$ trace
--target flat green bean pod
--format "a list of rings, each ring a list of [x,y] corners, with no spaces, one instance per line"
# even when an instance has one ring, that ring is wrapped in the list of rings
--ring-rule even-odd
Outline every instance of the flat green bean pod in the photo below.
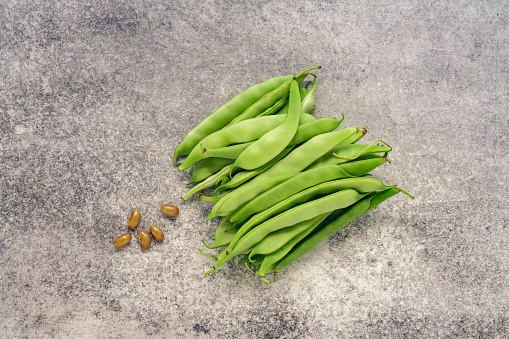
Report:
[[[362,156],[367,154],[378,153],[388,153],[393,149],[389,146],[383,146],[371,144],[370,145],[362,144],[350,144],[348,145],[342,145],[334,147],[329,153],[318,159],[312,164],[307,168],[309,169],[319,167],[324,165],[333,164],[339,164],[351,161],[356,159]]]
[[[301,87],[300,89],[299,87],[301,101],[302,101],[304,97],[305,97],[307,93],[307,89],[305,87]]]
[[[283,84],[289,82],[295,76],[291,75],[274,77],[247,89],[233,98],[213,113],[204,119],[190,131],[176,149],[174,153],[174,163],[178,166],[177,159],[180,156],[189,154],[196,145],[207,136],[219,130],[231,122],[235,118],[251,106],[261,99],[268,93],[274,90]]]
[[[298,244],[282,259],[274,266],[274,270],[278,271],[284,268],[308,252],[325,239],[336,232],[357,217],[365,213],[374,208],[384,201],[393,196],[399,192],[399,188],[393,188],[385,191],[379,192],[360,201],[344,212],[341,213],[337,219],[333,220],[326,219],[323,224],[317,227],[314,231]]]
[[[275,105],[279,103],[280,104],[282,99],[284,99],[288,94],[289,89],[291,81],[283,82],[279,87],[266,94],[260,99],[231,121],[229,125],[233,125],[242,121],[254,118],[259,115],[264,113],[266,110],[270,109]],[[314,67],[304,71],[294,77],[295,81],[299,84],[301,84],[305,77],[310,73],[307,72],[313,69],[322,68],[319,66]]]
[[[315,76],[314,81],[312,87],[306,94],[302,101],[302,107],[301,109],[302,113],[311,113],[314,108],[315,92],[316,85],[317,81],[317,79]]]
[[[231,164],[235,161],[233,159],[215,158],[207,158],[197,163],[193,170],[192,175],[192,179],[187,185],[198,182],[201,182],[222,169],[226,166]]]
[[[362,133],[361,129],[354,127],[350,127],[340,130],[321,134],[314,137],[304,143],[274,165],[269,169],[252,179],[249,184],[251,184],[284,174],[289,173],[297,173],[303,170],[316,160],[331,150],[335,146],[342,143],[343,140],[347,139],[356,134]]]
[[[241,224],[234,225],[233,223],[229,222],[227,216],[221,220],[216,229],[215,236],[215,240],[213,245],[207,245],[202,239],[202,243],[208,248],[213,249],[227,245],[228,245],[235,235],[237,231],[241,226]]]
[[[289,144],[296,134],[299,123],[301,111],[301,104],[298,84],[296,80],[293,80],[290,85],[289,106],[289,111],[284,122],[275,128],[261,136],[258,140],[243,151],[236,160],[230,169],[230,175],[237,168],[241,168],[247,170],[252,170],[260,167],[264,165],[281,153]]]
[[[258,139],[268,132],[277,127],[284,122],[287,116],[283,115],[272,115],[253,119],[227,127],[209,135],[205,138],[197,145],[192,150],[182,164],[178,167],[180,172],[186,169],[195,163],[207,157],[208,149],[216,149],[236,144],[240,144],[254,141]],[[301,114],[298,124],[303,124],[317,120],[309,114]],[[209,155],[212,157],[215,155]]]
[[[274,270],[274,265],[279,261],[296,246],[297,242],[298,243],[321,224],[332,212],[328,212],[321,215],[315,219],[313,224],[303,232],[297,235],[275,251],[264,256],[257,274],[263,277],[270,271]]]
[[[228,193],[217,202],[213,207],[211,211],[206,220],[208,221],[217,216],[225,216],[229,215],[238,208],[238,201],[236,201],[240,196],[244,199],[249,200],[256,196],[260,192],[264,191],[296,175],[296,173],[289,173],[277,177],[273,177],[266,180],[258,182],[248,187],[240,187],[234,191],[230,193]]]
[[[315,222],[323,216],[323,214],[313,218],[300,222],[292,226],[287,227],[283,228],[271,233],[266,236],[252,248],[248,255],[248,260],[252,261],[254,256],[259,254],[264,255],[269,254],[277,250],[293,238],[301,233],[305,231],[315,224]]]
[[[354,189],[360,193],[368,193],[381,190],[386,190],[394,186],[386,186],[379,180],[371,178],[352,178],[318,182],[320,181],[312,177],[323,173],[325,177],[331,174],[324,171],[314,171],[313,175],[301,176],[300,180],[304,181],[309,180],[312,184],[300,185],[296,180],[293,185],[287,185],[279,190],[281,194],[276,189],[279,185],[270,190],[273,194],[277,194],[280,198],[270,203],[264,204],[264,208],[252,208],[252,210],[259,212],[247,220],[239,230],[230,243],[229,248],[232,249],[236,242],[244,236],[248,232],[258,225],[275,216],[310,200],[314,197],[321,195],[330,194],[341,190],[350,189]],[[292,189],[295,184],[300,186],[302,190],[295,194],[293,193],[299,189]],[[238,213],[239,220],[246,220],[249,215],[246,217],[244,212],[241,217]],[[234,222],[234,214],[229,219]],[[284,192],[289,189],[293,190],[289,193]],[[294,177],[284,182],[297,178]],[[272,196],[269,193],[266,198]],[[330,175],[329,178],[334,178]]]
[[[299,126],[297,132],[287,148],[275,158],[265,165],[259,168],[249,171],[244,171],[237,174],[228,182],[217,188],[214,192],[215,194],[220,191],[237,187],[254,177],[268,169],[293,150],[295,145],[302,143],[320,134],[330,132],[337,128],[343,120],[344,115],[341,120],[337,120],[334,118],[324,118],[308,123]]]
[[[313,218],[321,214],[349,206],[362,198],[366,194],[361,194],[354,190],[346,189],[326,196],[303,204],[286,211],[256,227],[249,232],[241,239],[237,243],[232,249],[230,253],[212,267],[205,275],[213,271],[217,271],[224,263],[238,255],[243,253],[249,250],[270,233],[274,232],[280,229],[294,225],[299,222]]]
[[[220,179],[224,174],[228,173],[230,168],[233,165],[226,165],[222,170],[217,173],[212,175],[208,178],[202,182],[191,189],[187,194],[182,197],[183,200],[186,200],[194,194],[200,191],[213,186],[217,184]]]
[[[234,119],[243,113],[247,110],[253,111],[253,117],[264,111],[266,108],[271,106],[281,98],[269,94],[286,83],[289,84],[294,77],[292,74],[286,76],[274,77],[247,89],[233,98],[210,115],[204,119],[188,133],[181,143],[176,148],[174,154],[174,163],[178,166],[177,157],[189,154],[197,144],[207,136],[219,130],[227,125]],[[301,72],[298,76],[298,81],[302,82],[309,70],[320,67],[320,66]]]

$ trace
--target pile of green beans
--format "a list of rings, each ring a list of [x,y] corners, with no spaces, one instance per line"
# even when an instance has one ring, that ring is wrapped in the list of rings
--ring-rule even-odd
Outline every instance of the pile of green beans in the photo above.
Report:
[[[272,78],[251,87],[239,94],[206,118],[190,131],[174,152],[174,162],[182,172],[194,165],[190,184],[196,184],[182,199],[186,200],[196,193],[215,186],[212,196],[199,196],[202,200],[215,203],[205,222],[217,217],[222,217],[216,228],[214,243],[210,245],[202,241],[208,249],[223,249],[214,256],[206,254],[199,248],[200,253],[215,261],[205,275],[215,271],[231,260],[235,267],[242,263],[253,273],[269,284],[266,275],[272,272],[276,282],[277,273],[353,220],[399,192],[412,196],[395,185],[385,185],[382,181],[368,176],[372,170],[388,161],[387,157],[392,148],[380,139],[368,144],[356,143],[368,133],[365,128],[349,127],[336,130],[344,119],[313,117],[317,76],[311,72],[317,66],[297,74]],[[302,85],[307,76],[312,76],[315,80]],[[181,164],[177,161],[180,156],[187,156]]]

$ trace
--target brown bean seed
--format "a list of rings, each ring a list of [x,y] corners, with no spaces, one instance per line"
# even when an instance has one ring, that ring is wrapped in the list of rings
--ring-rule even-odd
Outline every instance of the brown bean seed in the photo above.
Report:
[[[119,236],[117,236],[114,240],[114,245],[116,248],[120,248],[128,244],[131,240],[131,235],[130,233],[126,233]]]
[[[176,216],[179,214],[179,210],[177,206],[166,204],[165,204],[161,206],[161,212],[166,215],[171,216]]]
[[[138,225],[140,221],[141,217],[141,214],[139,210],[134,210],[131,215],[131,216],[128,220],[128,225],[131,229],[135,229]]]
[[[149,232],[145,229],[142,229],[138,234],[139,241],[142,248],[143,249],[149,249],[151,245],[151,240]]]
[[[164,234],[162,230],[157,226],[154,225],[150,227],[150,232],[156,241],[162,241],[164,238]]]

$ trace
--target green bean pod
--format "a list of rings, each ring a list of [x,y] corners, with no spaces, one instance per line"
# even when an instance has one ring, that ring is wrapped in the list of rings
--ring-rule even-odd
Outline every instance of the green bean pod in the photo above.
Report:
[[[231,164],[235,161],[232,159],[216,158],[210,157],[212,158],[207,158],[197,163],[193,170],[192,175],[192,180],[186,185],[190,185],[193,183],[201,182],[222,169],[226,166]]]
[[[218,201],[213,207],[206,220],[207,222],[217,216],[225,216],[229,215],[239,207],[237,199],[241,196],[244,199],[249,200],[255,197],[260,192],[262,192],[296,175],[296,173],[289,173],[276,177],[270,178],[264,181],[260,181],[252,185],[241,187],[232,192],[227,194]]]
[[[236,225],[228,221],[230,220],[226,217],[221,220],[216,229],[215,236],[215,240],[213,245],[207,245],[202,239],[202,243],[208,248],[213,249],[227,245],[228,245],[235,235],[237,231],[241,226],[240,222]]]
[[[339,164],[351,161],[357,159],[362,156],[367,154],[378,153],[388,153],[393,149],[389,146],[383,146],[371,144],[370,145],[362,144],[350,144],[348,145],[342,145],[334,147],[329,153],[318,159],[312,164],[307,168],[310,169],[331,164]]]
[[[178,166],[177,159],[180,156],[189,154],[196,145],[207,136],[219,130],[231,122],[235,118],[241,114],[251,106],[263,98],[267,94],[293,79],[294,75],[287,75],[285,76],[275,77],[253,86],[247,89],[233,98],[213,113],[204,119],[190,131],[176,149],[174,153],[174,163]]]
[[[340,130],[321,134],[314,137],[304,143],[278,162],[268,170],[262,173],[250,181],[251,184],[288,173],[297,173],[303,170],[316,160],[331,150],[335,146],[354,135],[363,133],[359,128],[351,127]]]
[[[307,89],[304,87],[303,87],[299,88],[299,89],[301,101],[303,100],[303,99],[307,94]]]
[[[323,225],[318,226],[316,230],[298,244],[282,259],[273,267],[276,272],[284,268],[308,252],[315,247],[325,239],[336,232],[357,217],[369,211],[399,192],[399,188],[392,188],[386,191],[379,192],[368,198],[360,201],[346,211],[342,213],[334,221],[325,220]]]
[[[269,254],[277,250],[293,238],[305,231],[315,224],[315,222],[324,215],[319,215],[315,217],[298,223],[292,226],[287,227],[283,228],[271,233],[266,236],[251,249],[248,255],[248,260],[251,261],[253,260],[253,256],[258,254],[265,255]]]
[[[178,167],[179,171],[183,171],[191,166],[195,163],[209,156],[207,152],[210,149],[216,149],[236,144],[240,144],[254,141],[260,138],[265,134],[278,126],[285,121],[286,115],[273,115],[249,120],[227,127],[209,135],[198,144],[193,149],[183,163]],[[317,119],[308,114],[300,114],[298,123],[303,124],[311,122]],[[209,157],[216,157],[213,154]]]
[[[274,164],[285,156],[294,149],[294,146],[310,139],[320,134],[330,132],[337,128],[343,120],[344,115],[341,120],[337,120],[334,118],[326,118],[318,119],[315,121],[300,125],[294,137],[287,148],[275,158],[265,165],[259,168],[249,171],[244,171],[237,174],[228,182],[217,188],[214,192],[215,194],[220,191],[237,187],[254,177],[268,169]]]
[[[296,134],[299,123],[301,111],[301,104],[298,84],[296,80],[293,80],[290,85],[289,106],[289,111],[284,122],[261,137],[253,144],[246,148],[238,157],[230,169],[230,175],[237,168],[241,168],[247,170],[252,170],[261,167],[281,153],[289,144]]]
[[[274,265],[279,261],[285,257],[296,245],[310,233],[320,225],[332,212],[327,212],[314,219],[314,223],[304,231],[297,235],[275,251],[264,256],[259,268],[258,273],[262,277],[266,275],[270,271],[274,270]]]
[[[293,184],[286,185],[278,190],[274,190],[281,184],[270,190],[274,194],[280,198],[270,203],[264,204],[263,208],[251,207],[251,211],[256,211],[260,212],[248,219],[238,231],[234,238],[230,243],[229,248],[233,248],[238,240],[255,227],[274,216],[286,211],[310,200],[316,196],[330,194],[341,190],[350,189],[354,189],[360,193],[368,193],[381,190],[386,190],[394,186],[386,186],[379,180],[371,178],[355,178],[341,179],[333,180],[334,176],[329,176],[330,181],[323,179],[320,184],[312,175],[300,176],[300,181],[311,180],[310,184],[306,184],[307,188],[300,184],[294,177],[284,182],[293,181]],[[252,214],[244,213],[238,213],[236,217],[240,220],[245,220]],[[331,174],[324,171],[315,171],[314,175],[321,174],[326,178]],[[295,194],[292,194],[300,189],[293,189],[294,185],[299,186],[303,190]],[[230,216],[229,220],[235,222],[235,214]],[[270,198],[271,194],[265,195],[265,198]],[[286,193],[287,189],[291,189],[290,193]],[[265,203],[262,198],[261,203]]]
[[[281,100],[285,99],[288,93],[290,87],[291,81],[288,81],[283,83],[278,87],[266,94],[260,99],[231,121],[229,125],[233,125],[242,121],[251,119],[263,113],[277,104],[281,104]],[[320,65],[306,70],[295,76],[294,78],[299,85],[309,73],[307,72],[313,69],[320,68]]]
[[[177,157],[189,154],[196,145],[207,136],[219,130],[229,124],[229,123],[247,110],[253,111],[254,117],[265,110],[266,108],[271,106],[281,98],[269,94],[286,83],[289,84],[294,77],[293,75],[287,75],[269,79],[259,84],[252,86],[236,96],[204,119],[188,133],[181,143],[176,148],[174,154],[174,164],[180,165],[177,161]],[[299,73],[298,77],[298,81],[302,82],[309,70],[321,67],[317,66]]]
[[[191,189],[187,194],[182,197],[183,200],[186,200],[194,194],[200,191],[213,186],[217,184],[221,177],[229,172],[229,170],[232,165],[226,165],[222,170],[215,174],[210,176],[210,177],[205,180]]]
[[[315,90],[317,82],[317,78],[315,76],[314,81],[312,87],[306,94],[302,101],[302,105],[301,112],[304,113],[311,113],[314,107],[315,94]]]
[[[216,263],[205,275],[213,271],[217,271],[224,263],[238,255],[243,253],[249,250],[270,233],[274,232],[280,229],[294,225],[299,222],[313,218],[321,214],[352,205],[367,194],[361,194],[356,191],[351,189],[347,189],[326,196],[303,204],[286,211],[256,227],[249,232],[241,239],[237,243],[226,257]]]

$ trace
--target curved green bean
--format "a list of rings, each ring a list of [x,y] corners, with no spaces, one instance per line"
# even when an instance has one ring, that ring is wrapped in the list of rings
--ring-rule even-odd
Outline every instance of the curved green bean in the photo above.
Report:
[[[227,245],[228,245],[235,235],[237,231],[241,226],[240,222],[236,225],[228,221],[230,220],[226,217],[221,220],[216,229],[215,236],[215,240],[213,245],[207,245],[202,239],[202,243],[208,248],[213,249]]]
[[[230,175],[237,168],[241,168],[245,170],[252,170],[261,167],[274,158],[284,150],[295,136],[299,123],[301,111],[301,104],[298,84],[296,80],[293,80],[290,85],[289,106],[289,111],[284,122],[275,128],[261,136],[258,140],[243,151],[236,160],[230,169]]]
[[[238,255],[250,249],[270,233],[274,232],[280,229],[294,225],[299,222],[310,219],[324,213],[349,206],[365,196],[367,194],[361,194],[352,189],[347,189],[326,196],[303,204],[286,211],[273,218],[268,220],[246,234],[242,239],[237,242],[236,246],[232,248],[230,253],[211,268],[205,275],[213,271],[217,271],[224,263]]]
[[[266,94],[260,99],[231,121],[229,125],[233,125],[242,121],[254,118],[260,114],[262,114],[267,110],[272,108],[275,104],[280,104],[282,99],[284,99],[288,92],[290,87],[291,81],[288,81],[283,83],[277,88],[270,92]],[[320,68],[320,65],[306,70],[302,72],[294,77],[295,81],[300,85],[300,84],[308,74],[308,70],[309,71],[313,69]]]
[[[258,274],[263,277],[268,272],[272,271],[275,264],[283,258],[287,253],[291,251],[293,247],[303,239],[310,233],[320,225],[332,212],[328,212],[321,215],[315,219],[313,224],[304,231],[297,235],[273,252],[265,255],[258,271]]]
[[[205,138],[197,145],[192,150],[182,164],[178,167],[179,171],[183,171],[191,166],[195,163],[209,156],[208,149],[216,149],[236,144],[240,144],[255,141],[285,121],[286,115],[272,115],[253,119],[227,127],[209,135]],[[317,119],[308,114],[301,114],[298,123],[306,124]],[[213,153],[210,157],[214,157]]]
[[[300,96],[301,100],[303,100],[303,99],[306,95],[307,93],[307,89],[305,87],[301,87],[299,88]]]
[[[186,200],[194,194],[200,191],[213,186],[217,184],[221,177],[229,172],[229,170],[232,165],[226,165],[222,170],[215,174],[210,176],[210,177],[205,180],[191,189],[187,194],[182,197],[183,200]]]
[[[217,216],[225,216],[229,215],[238,208],[238,196],[242,196],[243,199],[249,200],[256,196],[260,192],[264,191],[296,175],[296,173],[289,173],[276,177],[270,178],[264,181],[260,181],[254,184],[244,187],[240,187],[234,191],[223,196],[213,207],[206,220],[208,221]]]
[[[265,255],[269,254],[277,250],[293,238],[301,233],[305,231],[313,225],[314,225],[316,221],[324,215],[319,215],[315,217],[307,220],[305,220],[300,222],[292,226],[287,227],[283,228],[271,233],[266,236],[251,249],[248,255],[248,260],[252,261],[254,255],[259,255],[257,254]]]
[[[207,136],[214,132],[219,130],[227,125],[234,119],[245,112],[247,110],[252,111],[255,116],[264,111],[266,108],[271,106],[280,99],[277,96],[268,94],[281,87],[285,82],[289,84],[294,77],[293,75],[287,75],[285,76],[275,77],[253,86],[247,89],[233,98],[213,113],[204,119],[188,133],[181,143],[176,148],[174,154],[174,163],[178,166],[177,157],[189,154],[196,145]],[[305,77],[310,69],[321,68],[319,66],[300,72],[298,76],[298,81],[302,82]]]
[[[247,89],[233,98],[213,113],[204,119],[188,133],[181,143],[177,147],[174,153],[174,163],[178,166],[177,159],[180,156],[189,154],[196,145],[208,135],[219,130],[231,122],[235,118],[266,95],[283,84],[293,79],[294,75],[287,75],[285,76],[275,77],[253,86]]]
[[[194,183],[200,182],[204,180],[212,175],[216,173],[228,165],[233,164],[234,160],[232,159],[216,158],[210,157],[212,158],[207,158],[197,163],[193,170],[192,175],[192,179],[187,185]]]
[[[300,185],[302,190],[295,194],[299,190],[292,187],[300,184],[294,180],[296,176],[282,183],[292,180],[294,185],[287,185],[279,190],[275,190],[278,186],[270,190],[274,194],[280,196],[270,203],[264,204],[263,210],[256,205],[250,210],[259,212],[247,220],[239,230],[230,243],[229,248],[233,248],[238,240],[255,227],[274,216],[308,201],[316,196],[330,194],[341,190],[350,189],[354,189],[360,193],[368,193],[381,190],[386,190],[394,186],[386,186],[379,180],[371,178],[355,178],[342,179],[336,178],[337,180],[332,179],[319,181],[313,178],[313,174],[299,178],[305,180],[310,180],[312,184],[306,184],[307,188]],[[229,220],[235,222],[234,218],[239,220],[245,220],[252,214],[244,213],[235,213],[230,216]],[[325,177],[329,174],[324,171],[315,171],[315,174],[323,174]],[[264,196],[270,199],[271,193]],[[289,193],[284,192],[290,189]]]
[[[302,101],[302,107],[301,111],[304,113],[311,113],[314,108],[315,92],[315,90],[317,82],[317,78],[315,76],[314,81],[312,87],[306,94],[306,95]]]
[[[389,190],[377,193],[372,196],[357,203],[343,213],[333,221],[325,220],[324,224],[317,227],[316,231],[312,233],[298,244],[282,259],[274,266],[274,270],[278,271],[284,268],[308,252],[325,239],[339,230],[360,215],[365,213],[374,208],[387,199],[393,196],[399,192],[399,188],[391,188]]]
[[[339,164],[351,161],[357,159],[362,156],[367,154],[378,153],[388,153],[393,149],[389,146],[385,146],[360,144],[349,144],[347,145],[342,145],[334,147],[329,153],[318,159],[306,169],[316,168],[322,166],[332,164]]]

